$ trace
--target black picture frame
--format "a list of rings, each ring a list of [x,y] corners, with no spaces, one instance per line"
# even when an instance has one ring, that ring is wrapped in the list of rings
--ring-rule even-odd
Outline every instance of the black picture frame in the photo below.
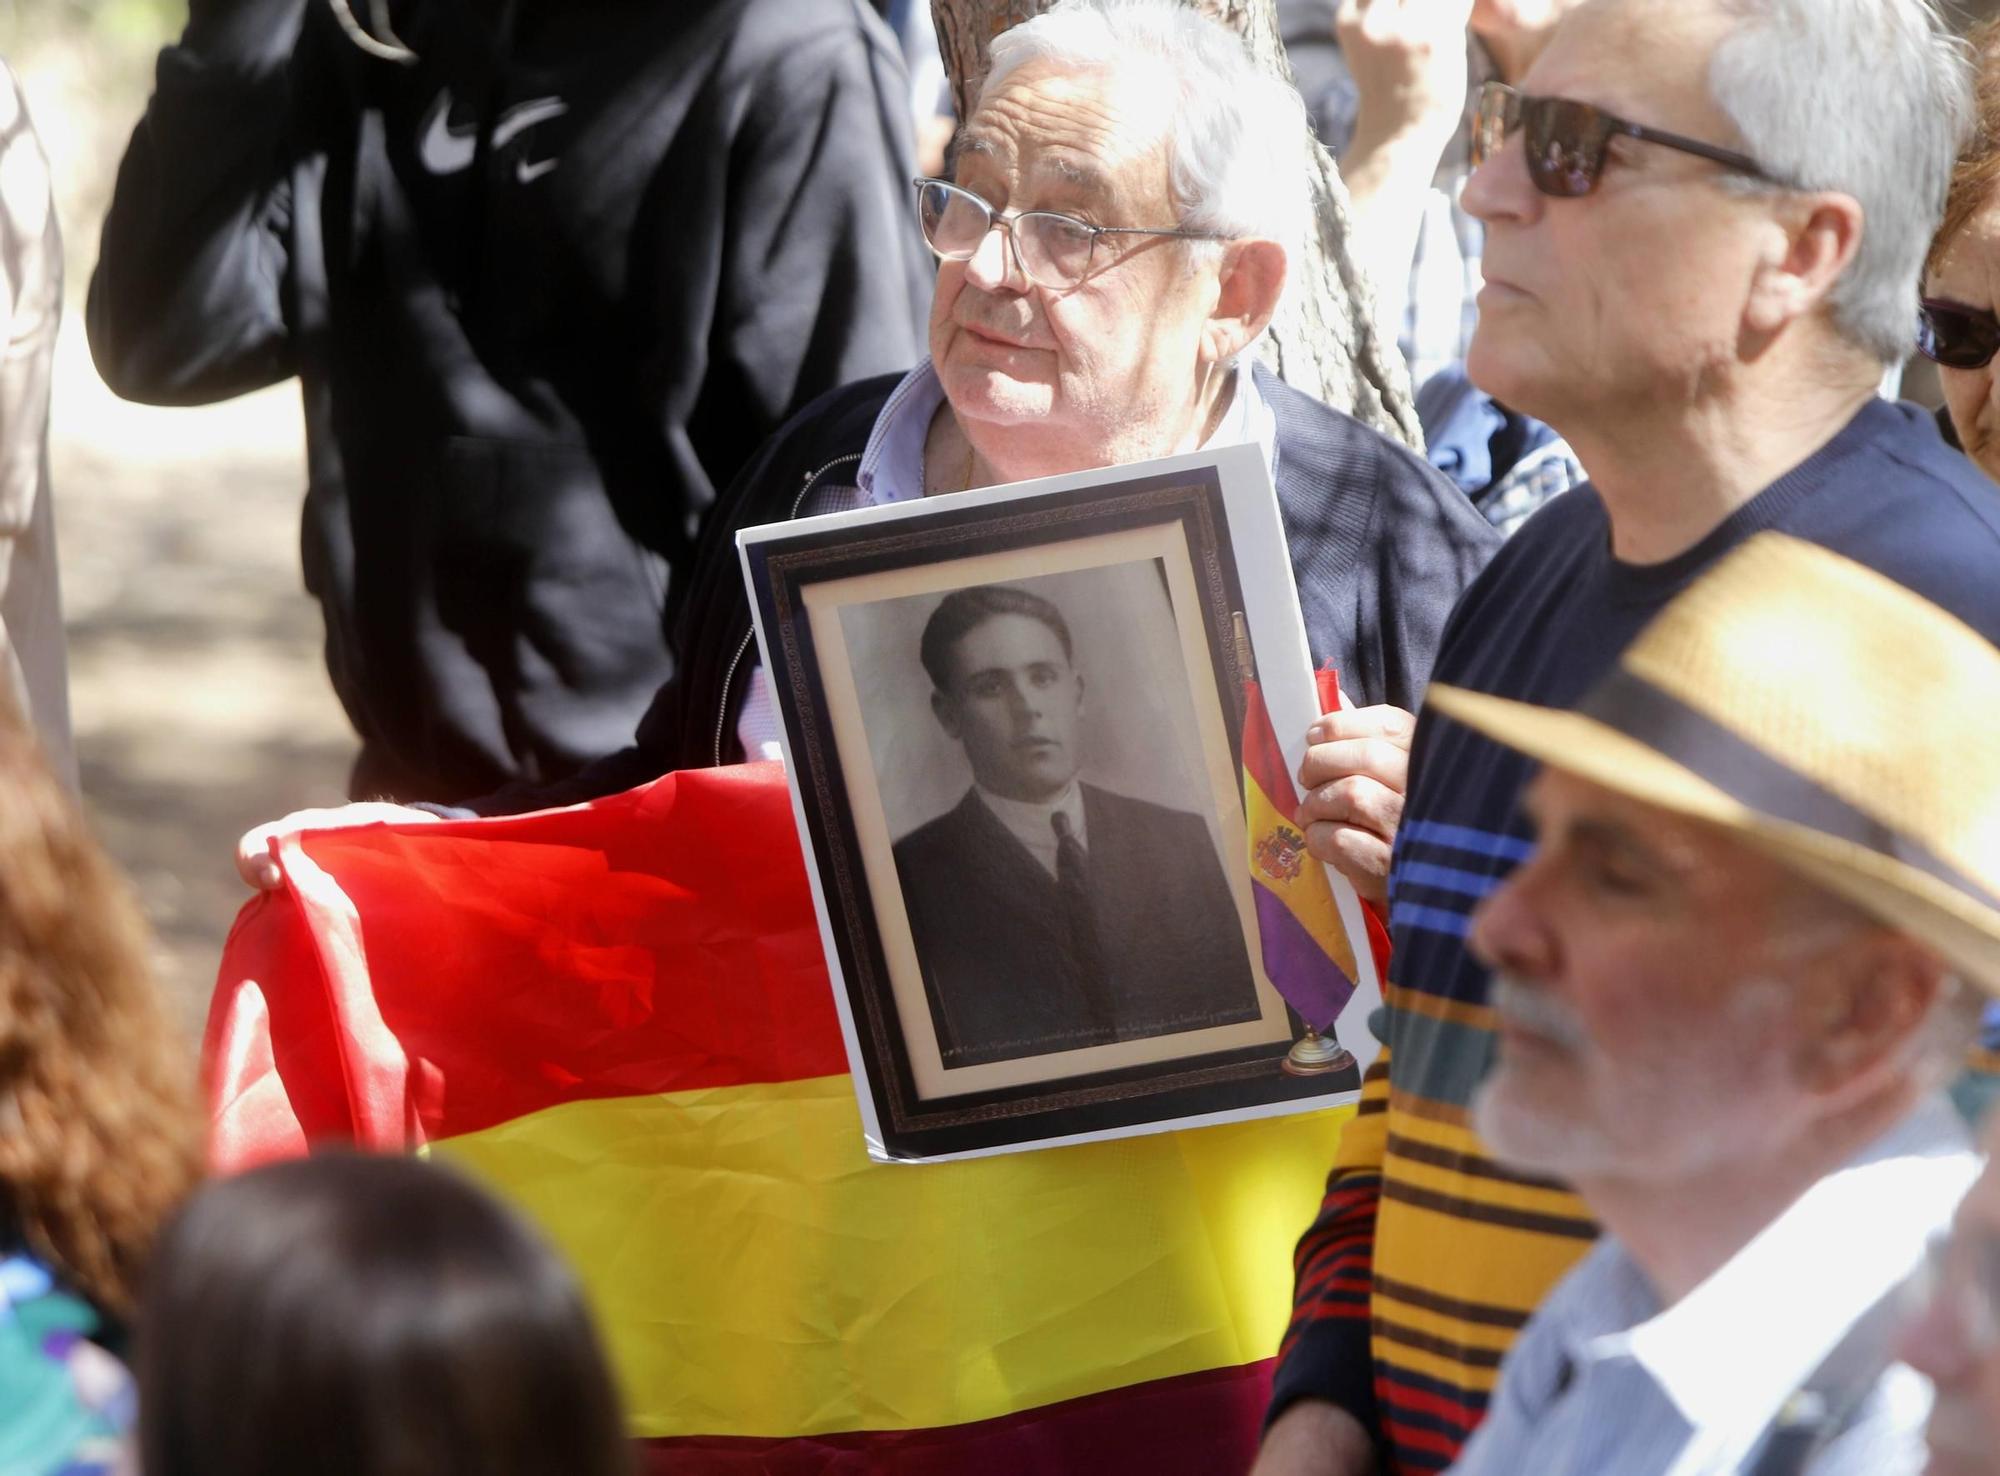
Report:
[[[744,563],[801,808],[807,855],[823,899],[835,987],[843,993],[858,1088],[873,1111],[876,1152],[889,1159],[922,1159],[1006,1150],[1203,1119],[1257,1116],[1286,1104],[1336,1100],[1359,1089],[1355,1070],[1308,1078],[1286,1073],[1280,1065],[1303,1026],[1272,990],[1260,1040],[1173,1056],[1168,1035],[1156,1060],[944,1094],[921,1091],[904,1016],[899,1016],[884,933],[885,906],[873,888],[808,604],[813,588],[979,558],[1075,547],[1145,529],[1177,537],[1192,573],[1204,661],[1189,680],[1220,703],[1231,771],[1240,774],[1243,679],[1232,630],[1245,601],[1219,473],[1209,465],[967,505],[942,505],[880,521],[823,520],[744,541]],[[1252,922],[1243,941],[1261,988],[1267,989]],[[1229,821],[1240,836],[1244,821],[1239,783]]]

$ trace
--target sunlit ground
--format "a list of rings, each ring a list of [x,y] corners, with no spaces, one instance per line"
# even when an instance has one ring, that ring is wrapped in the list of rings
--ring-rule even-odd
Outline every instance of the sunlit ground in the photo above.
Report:
[[[339,800],[353,744],[319,660],[319,611],[300,586],[296,528],[303,476],[296,388],[287,385],[219,407],[161,410],[125,404],[103,387],[90,365],[80,322],[66,324],[56,384],[52,436],[75,725],[85,793],[104,840],[134,879],[159,937],[163,973],[182,1018],[198,1025],[229,923],[245,895],[230,860],[235,836],[249,825],[299,806]]]
[[[298,391],[290,384],[219,406],[169,411],[126,404],[112,396],[93,372],[79,314],[112,173],[150,85],[150,56],[165,31],[143,6],[91,11],[93,26],[48,34],[50,12],[29,13],[1,2],[0,49],[19,74],[53,169],[70,275],[71,311],[60,340],[52,413],[55,503],[69,637],[72,705],[86,798],[104,840],[135,881],[158,936],[162,972],[181,1020],[199,1026],[228,926],[245,895],[230,861],[235,836],[248,825],[301,805],[338,800],[354,743],[323,674],[318,609],[302,592],[297,539],[303,458]]]

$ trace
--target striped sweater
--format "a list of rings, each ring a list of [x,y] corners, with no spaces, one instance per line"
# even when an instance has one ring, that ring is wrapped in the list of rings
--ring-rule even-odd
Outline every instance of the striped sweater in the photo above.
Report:
[[[1393,950],[1384,1051],[1366,1079],[1360,1111],[1344,1135],[1320,1214],[1297,1248],[1295,1306],[1274,1384],[1273,1416],[1299,1397],[1325,1398],[1352,1410],[1378,1437],[1391,1472],[1442,1471],[1483,1415],[1504,1351],[1541,1298],[1590,1245],[1596,1232],[1581,1203],[1563,1189],[1495,1165],[1468,1126],[1468,1106],[1495,1048],[1484,971],[1464,948],[1472,909],[1530,849],[1516,800],[1531,771],[1525,759],[1429,712],[1422,715],[1413,744],[1410,788],[1391,868]],[[1912,408],[1871,401],[1827,446],[1765,490],[1679,558],[1643,568],[1611,560],[1606,509],[1589,486],[1555,500],[1511,539],[1460,603],[1447,627],[1434,679],[1556,707],[1577,703],[1657,610],[1708,565],[1752,533],[1771,526],[1836,549],[1919,591],[2000,640],[2000,497]]]

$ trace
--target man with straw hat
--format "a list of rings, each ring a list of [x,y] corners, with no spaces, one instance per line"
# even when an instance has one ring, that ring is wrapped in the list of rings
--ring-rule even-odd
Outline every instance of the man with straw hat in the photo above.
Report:
[[[1569,14],[1518,84],[1482,95],[1484,161],[1465,184],[1465,204],[1486,223],[1486,286],[1467,368],[1481,388],[1563,433],[1593,480],[1547,505],[1504,546],[1452,612],[1434,670],[1434,681],[1557,708],[1575,705],[1665,605],[1755,532],[1776,529],[1863,563],[2000,641],[2000,503],[1991,484],[1943,445],[1921,411],[1876,397],[1884,369],[1905,354],[1920,268],[1970,98],[1963,52],[1927,0],[1589,0]],[[1471,912],[1531,850],[1519,807],[1528,760],[1427,704],[1420,719],[1376,707],[1317,719],[1300,779],[1307,844],[1390,905],[1392,943],[1379,1055],[1341,1140],[1321,1213],[1298,1246],[1294,1317],[1282,1350],[1258,1476],[1347,1476],[1446,1469],[1489,1408],[1500,1360],[1523,1323],[1596,1235],[1591,1215],[1575,1197],[1497,1177],[1468,1110],[1493,1048],[1488,972],[1467,946]],[[1883,681],[1881,669],[1846,669],[1830,699]],[[1940,712],[1903,712],[1905,758]]]
[[[1542,1174],[1573,1184],[1607,1233],[1534,1315],[1506,1358],[1487,1416],[1454,1471],[1543,1473],[1890,1472],[1917,1468],[1929,1386],[1894,1360],[1897,1287],[1916,1267],[1978,1170],[1961,1122],[1941,1092],[1974,1026],[1978,983],[2000,988],[2000,754],[1990,730],[2000,706],[2000,649],[1932,604],[1862,565],[1800,539],[1758,534],[1665,608],[1580,704],[1565,711],[1442,686],[1429,697],[1437,710],[1542,764],[1526,793],[1536,849],[1474,912],[1469,946],[1492,971],[1498,1058],[1472,1097],[1472,1123],[1528,1209]]]

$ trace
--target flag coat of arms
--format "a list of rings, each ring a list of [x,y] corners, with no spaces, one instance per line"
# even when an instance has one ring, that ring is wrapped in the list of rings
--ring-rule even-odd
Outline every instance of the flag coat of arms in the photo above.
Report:
[[[1266,976],[1302,1019],[1316,1031],[1327,1032],[1352,999],[1360,976],[1350,938],[1325,867],[1307,852],[1305,836],[1295,822],[1299,801],[1290,768],[1274,731],[1259,682],[1245,680],[1241,752],[1249,868]],[[1364,906],[1364,923],[1377,976],[1386,971],[1388,939],[1378,917]],[[1339,708],[1338,680],[1329,668],[1316,673],[1322,712]]]
[[[1213,1472],[1247,1467],[1289,1305],[1292,1241],[1312,1217],[1347,1108],[934,1166],[879,1165],[867,1157],[784,780],[776,764],[677,774],[595,805],[508,819],[325,831],[281,843],[285,887],[246,905],[229,939],[204,1050],[214,1158],[224,1172],[330,1141],[438,1153],[526,1210],[582,1277],[619,1374],[633,1430],[653,1467],[680,1472]]]

